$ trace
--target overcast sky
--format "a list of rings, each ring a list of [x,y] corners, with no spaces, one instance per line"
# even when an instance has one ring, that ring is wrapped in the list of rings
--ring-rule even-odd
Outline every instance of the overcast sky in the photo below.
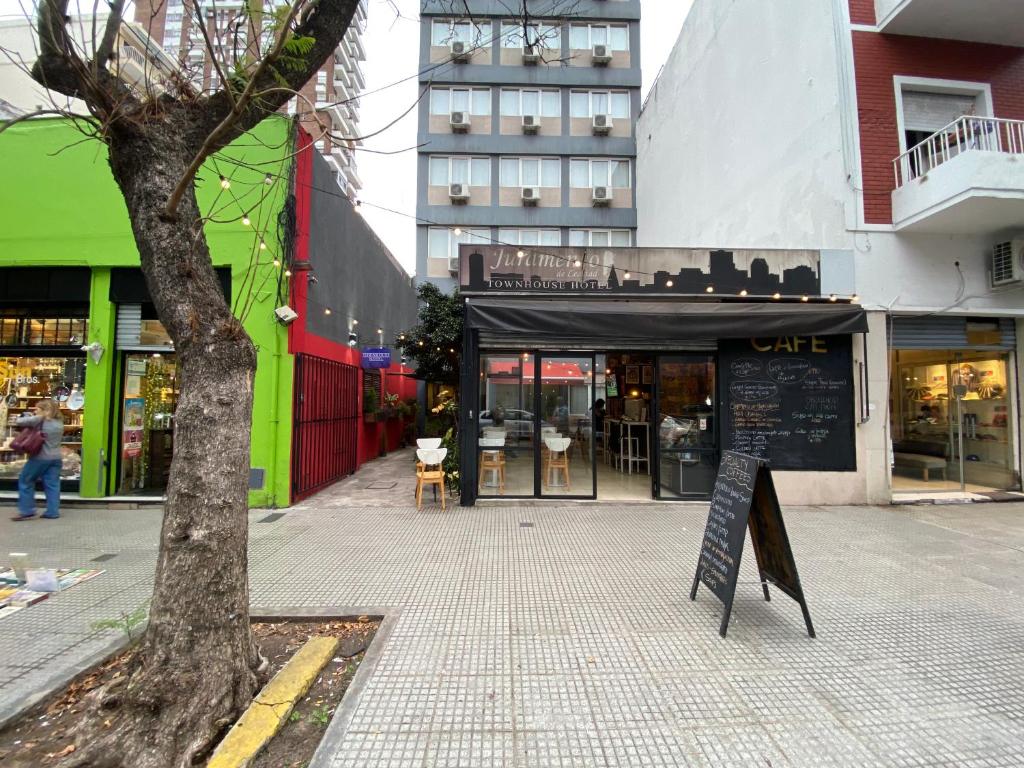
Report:
[[[376,93],[368,93],[416,74],[418,59],[418,18],[419,0],[392,0],[402,14],[397,18],[389,0],[369,0],[368,30],[365,39],[368,59],[364,64],[368,94],[361,98],[360,118],[361,132],[365,135],[381,129],[408,108],[418,97],[418,81],[416,77]],[[357,153],[358,168],[364,187],[360,195],[363,215],[392,251],[397,259],[411,274],[415,267],[415,225],[416,178],[415,149],[387,156],[363,152]],[[672,49],[693,0],[643,0],[641,28],[641,59],[644,97]],[[416,109],[381,135],[365,140],[368,149],[391,151],[413,147],[416,142]],[[397,214],[384,211],[379,206],[402,212]]]
[[[368,59],[364,64],[368,92],[361,99],[360,118],[361,134],[368,135],[381,130],[414,104],[418,95],[418,18],[419,0],[369,0],[368,28],[365,41]],[[357,153],[358,167],[364,186],[360,196],[364,216],[410,274],[415,267],[416,108],[409,114],[381,133],[365,141],[365,149],[399,153],[392,155],[375,154],[367,151]],[[644,98],[670,52],[693,0],[643,0],[641,28],[641,57]],[[21,8],[31,8],[31,0],[0,0],[0,19],[21,15]],[[79,1],[80,7],[91,9],[92,3]],[[387,212],[383,208],[392,209],[400,213]]]

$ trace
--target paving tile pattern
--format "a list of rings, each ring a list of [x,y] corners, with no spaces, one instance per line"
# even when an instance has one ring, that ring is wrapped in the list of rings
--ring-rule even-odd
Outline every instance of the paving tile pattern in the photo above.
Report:
[[[787,508],[784,513],[818,637],[807,638],[797,604],[776,591],[770,604],[761,598],[751,552],[744,559],[728,639],[717,636],[722,606],[703,588],[695,603],[688,598],[706,511],[700,506],[584,504],[553,506],[515,505],[413,509],[401,483],[375,505],[320,494],[271,523],[252,526],[251,587],[253,604],[269,606],[384,605],[400,611],[392,633],[328,764],[334,768],[650,766],[832,767],[1021,766],[1024,741],[1024,504],[916,508]],[[107,575],[0,622],[0,707],[108,636],[82,627],[145,600],[151,580],[159,518],[153,511],[73,511],[58,525],[0,523],[0,541],[11,549],[32,551],[47,565],[79,565],[101,553],[116,553]],[[379,476],[352,479],[366,487]]]

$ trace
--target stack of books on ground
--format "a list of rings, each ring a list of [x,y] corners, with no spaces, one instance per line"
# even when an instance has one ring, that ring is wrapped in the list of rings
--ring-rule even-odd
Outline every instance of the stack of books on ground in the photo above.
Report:
[[[0,619],[25,608],[47,599],[54,592],[48,591],[40,591],[29,589],[20,583],[12,570],[0,571]],[[61,591],[77,585],[103,574],[105,570],[95,569],[55,569],[57,591]]]

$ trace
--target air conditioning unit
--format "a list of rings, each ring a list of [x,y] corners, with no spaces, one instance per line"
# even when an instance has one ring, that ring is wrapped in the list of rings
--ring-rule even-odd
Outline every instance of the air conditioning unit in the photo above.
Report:
[[[532,46],[524,46],[522,50],[522,63],[525,65],[536,65],[539,61],[540,55],[536,48]]]
[[[448,259],[448,264],[449,272],[457,275],[459,272],[459,256],[450,256]]]
[[[532,187],[523,187],[521,190],[521,198],[524,206],[536,206],[540,198],[540,193],[539,189]]]
[[[1024,237],[994,244],[991,263],[991,285],[995,287],[1024,281]]]
[[[611,132],[613,125],[613,118],[607,114],[595,114],[592,119],[592,133],[595,135],[607,135]]]
[[[592,200],[594,207],[610,206],[612,197],[611,191],[608,187],[602,186],[592,187]]]
[[[454,111],[450,113],[450,125],[453,132],[462,133],[468,132],[470,125],[469,115],[463,111]]]
[[[449,196],[451,201],[455,203],[464,203],[468,201],[470,197],[468,185],[461,183],[454,183],[449,185]]]
[[[592,47],[592,64],[596,66],[606,65],[611,62],[612,58],[607,45],[599,44]]]
[[[452,61],[468,61],[471,55],[468,45],[463,41],[452,41],[449,48]]]
[[[537,117],[533,115],[522,115],[522,132],[525,134],[537,134],[539,130],[539,121]]]

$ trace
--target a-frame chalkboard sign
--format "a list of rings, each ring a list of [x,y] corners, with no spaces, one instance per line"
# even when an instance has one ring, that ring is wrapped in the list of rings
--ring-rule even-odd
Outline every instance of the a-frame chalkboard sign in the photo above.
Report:
[[[690,595],[691,600],[695,600],[699,583],[705,584],[726,606],[720,629],[721,636],[725,637],[729,623],[745,539],[745,531],[749,528],[765,600],[771,601],[767,584],[771,583],[800,604],[809,636],[813,638],[815,634],[801,585],[768,465],[765,461],[732,451],[724,451],[715,484],[698,564]]]

